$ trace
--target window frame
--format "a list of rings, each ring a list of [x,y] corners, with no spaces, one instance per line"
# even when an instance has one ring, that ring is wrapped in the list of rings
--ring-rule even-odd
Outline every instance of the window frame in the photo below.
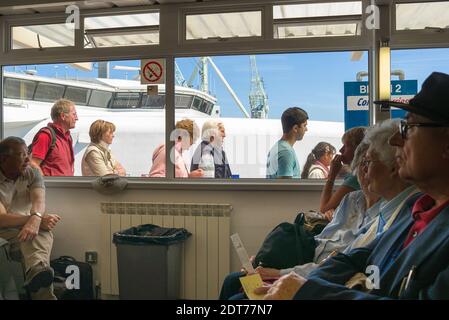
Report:
[[[157,5],[128,8],[117,8],[101,10],[86,10],[81,12],[80,29],[75,31],[75,46],[54,48],[18,50],[12,52],[8,46],[11,42],[10,26],[23,25],[23,21],[45,24],[52,24],[66,18],[65,14],[50,14],[3,16],[0,20],[0,28],[3,35],[0,53],[0,67],[11,65],[94,61],[117,60],[155,58],[166,58],[166,66],[166,144],[169,148],[174,145],[167,133],[174,129],[175,109],[175,77],[174,62],[176,58],[204,56],[299,52],[362,51],[369,51],[370,86],[375,75],[375,49],[372,44],[373,36],[362,27],[361,36],[316,37],[312,38],[273,39],[273,18],[272,5],[291,4],[296,2],[289,0],[269,0],[263,3],[253,0],[229,0],[197,3],[180,3],[169,5]],[[89,16],[110,15],[115,13],[132,14],[149,12],[159,10],[159,45],[145,46],[94,48],[84,48],[84,18]],[[262,36],[255,39],[244,38],[245,44],[239,39],[231,39],[224,41],[209,41],[183,40],[185,35],[185,13],[215,13],[225,11],[245,11],[249,8],[262,8]],[[184,181],[174,178],[174,166],[167,158],[167,177],[161,180],[153,179],[129,178],[135,185],[157,186],[157,188],[183,188],[187,185],[214,185],[227,185],[222,188],[233,188],[240,185],[243,189],[252,190],[252,188],[267,190],[274,190],[295,188],[299,185],[322,189],[323,182],[299,181],[274,181],[267,179],[252,179],[201,181]],[[392,49],[404,48],[439,47],[449,47],[446,37],[435,35],[430,38],[397,34],[393,21],[386,32],[391,35],[390,44]],[[91,180],[84,177],[50,177],[48,181],[56,183],[86,186]],[[362,0],[362,17],[371,1]],[[0,81],[0,98],[3,99],[3,81]],[[4,128],[2,112],[0,114],[2,137]],[[310,0],[298,1],[296,3],[317,3]],[[394,4],[401,1],[396,0],[390,10],[395,13]],[[334,0],[344,2],[349,0]]]

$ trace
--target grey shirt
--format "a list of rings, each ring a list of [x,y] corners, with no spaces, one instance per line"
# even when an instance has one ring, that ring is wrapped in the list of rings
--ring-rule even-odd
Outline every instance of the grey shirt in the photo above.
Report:
[[[0,169],[0,200],[7,212],[25,215],[29,215],[32,206],[30,193],[33,188],[45,188],[43,177],[37,169],[29,166],[25,170],[24,174],[19,176],[15,181],[6,178]]]

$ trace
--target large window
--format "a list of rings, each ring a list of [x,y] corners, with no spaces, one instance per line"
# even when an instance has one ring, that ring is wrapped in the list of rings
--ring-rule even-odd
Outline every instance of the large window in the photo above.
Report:
[[[407,103],[420,89],[424,80],[433,72],[441,72],[449,74],[449,48],[444,48],[438,49],[419,49],[397,50],[392,50],[391,55],[392,85],[391,98],[397,101]],[[403,117],[406,112],[392,107],[391,113],[393,118]]]
[[[72,100],[75,104],[78,117],[75,128],[71,130],[74,145],[75,161],[75,176],[82,176],[82,159],[91,141],[89,131],[93,122],[99,119],[111,122],[116,126],[115,136],[110,147],[113,155],[124,168],[128,176],[139,177],[148,175],[153,161],[153,153],[156,148],[165,142],[165,91],[162,86],[156,96],[147,96],[147,87],[141,84],[138,71],[141,61],[112,61],[100,64],[92,62],[90,69],[81,69],[78,64],[59,64],[14,66],[4,67],[4,100],[3,104],[5,137],[11,135],[23,137],[29,145],[37,131],[51,122],[50,111],[55,101],[61,98]],[[179,95],[179,107],[184,109],[190,108],[188,96]],[[126,66],[130,67],[124,70],[115,66]]]

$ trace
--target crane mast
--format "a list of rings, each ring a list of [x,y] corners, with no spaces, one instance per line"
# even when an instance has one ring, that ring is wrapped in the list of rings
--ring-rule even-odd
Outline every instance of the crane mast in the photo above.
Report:
[[[268,117],[269,106],[268,105],[268,99],[264,87],[263,79],[260,76],[257,68],[256,59],[257,58],[253,55],[250,56],[251,70],[251,87],[249,96],[249,100],[251,113],[251,118],[259,118],[263,119]]]

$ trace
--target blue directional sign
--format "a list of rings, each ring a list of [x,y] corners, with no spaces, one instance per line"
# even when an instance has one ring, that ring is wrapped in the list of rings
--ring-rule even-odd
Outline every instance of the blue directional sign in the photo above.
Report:
[[[344,82],[344,96],[345,118],[345,130],[358,126],[367,126],[369,123],[369,90],[367,81],[361,82]],[[393,80],[391,83],[391,98],[392,100],[406,103],[417,94],[417,80]],[[391,108],[391,118],[403,118],[405,114],[405,111],[395,108]]]

